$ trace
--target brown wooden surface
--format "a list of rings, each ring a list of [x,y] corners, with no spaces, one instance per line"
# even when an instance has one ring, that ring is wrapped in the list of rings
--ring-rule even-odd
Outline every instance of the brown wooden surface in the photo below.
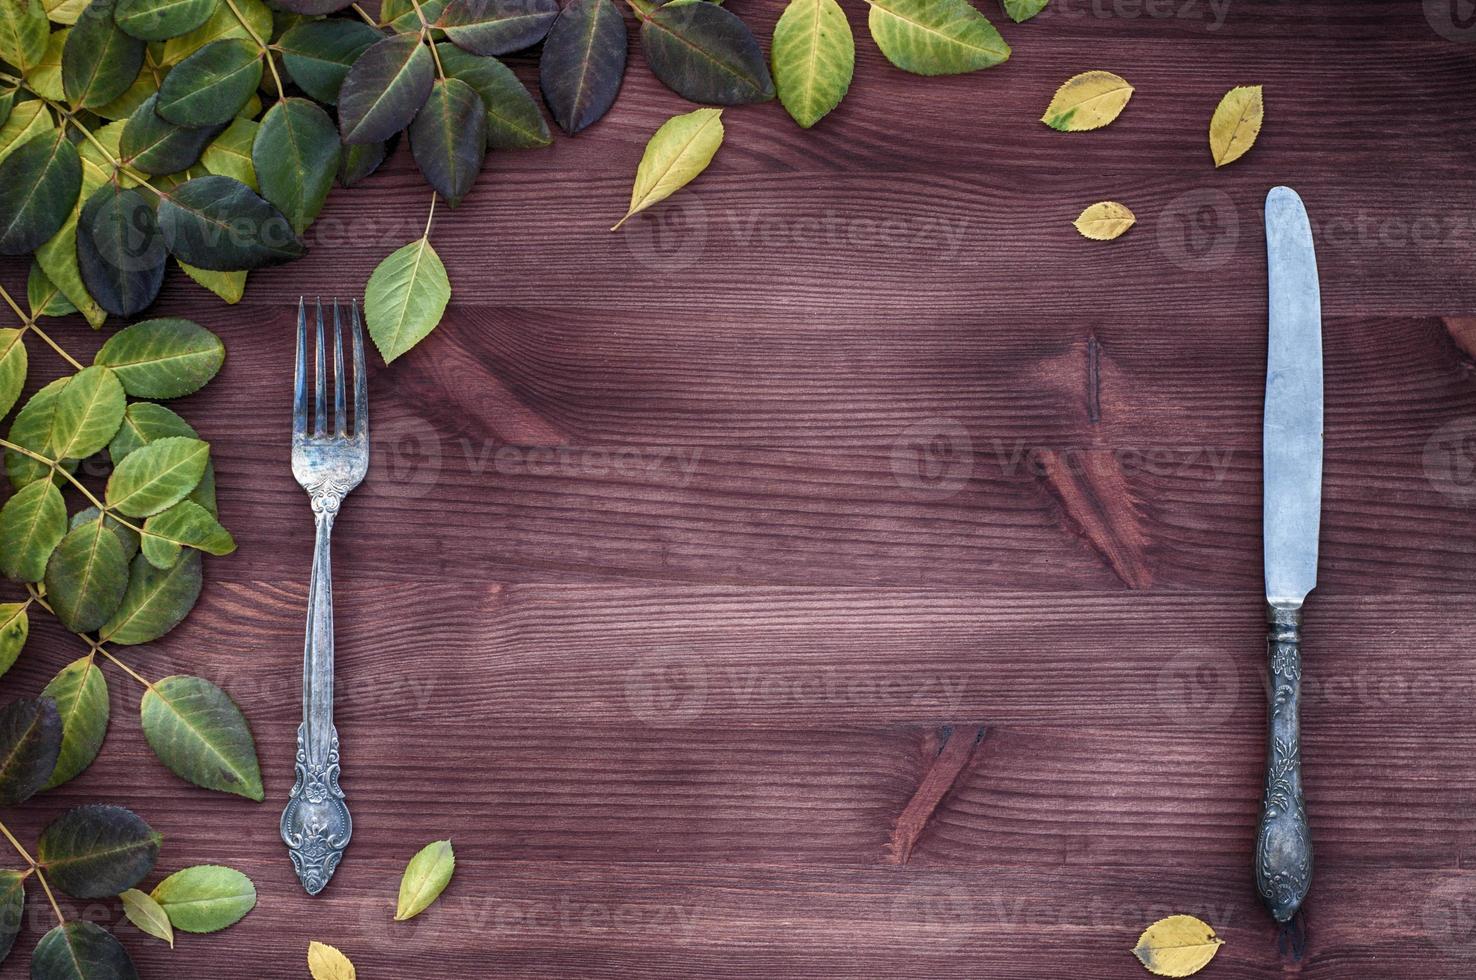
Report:
[[[1035,23],[1011,26],[986,2],[1016,52],[1005,67],[971,76],[923,80],[890,68],[864,34],[864,5],[845,3],[859,36],[856,81],[843,107],[806,134],[775,104],[726,112],[727,144],[696,185],[613,236],[645,137],[684,104],[646,73],[638,49],[616,110],[588,133],[540,153],[497,155],[461,209],[439,215],[434,237],[457,289],[445,325],[418,350],[373,376],[375,466],[338,523],[339,724],[356,839],[325,896],[303,896],[275,831],[290,780],[311,523],[286,464],[290,307],[299,293],[349,296],[390,248],[418,235],[427,196],[405,152],[359,190],[334,193],[305,261],[257,275],[234,310],[172,273],[157,310],[192,316],[225,336],[230,356],[220,379],[181,408],[216,448],[223,512],[241,551],[209,565],[207,592],[189,622],[131,659],[150,676],[195,670],[225,685],[252,719],[268,786],[263,806],[188,788],[158,766],[137,732],[137,687],[111,673],[115,721],[100,761],[84,776],[7,817],[30,836],[63,807],[101,799],[134,807],[167,836],[160,871],[208,861],[238,866],[257,881],[261,906],[231,931],[166,948],[118,926],[145,975],[224,980],[302,977],[310,938],[341,946],[366,980],[480,977],[1140,977],[1128,950],[1145,924],[1174,911],[1201,915],[1228,941],[1205,977],[1466,977],[1476,963],[1476,713],[1476,490],[1443,450],[1476,416],[1476,185],[1471,96],[1476,50],[1430,2],[1231,2],[1221,18],[1206,0],[1060,0]],[[1277,182],[1300,189],[1316,225],[1326,314],[1327,448],[1321,584],[1307,613],[1304,753],[1318,869],[1299,947],[1282,942],[1254,897],[1249,866],[1263,757],[1259,422],[1265,343],[1262,195]],[[1057,135],[1036,121],[1059,81],[1098,66],[1124,73],[1139,90],[1120,122],[1097,134]],[[1204,130],[1219,95],[1244,82],[1267,85],[1268,123],[1255,151],[1223,172],[1211,167]],[[441,903],[411,924],[389,922],[400,869],[421,843],[453,837],[460,867]],[[34,693],[80,646],[43,620],[6,694]],[[1136,209],[1140,225],[1114,245],[1082,241],[1069,224],[1083,206],[1112,197]],[[18,976],[49,912],[37,904],[3,976]],[[734,0],[767,39],[779,0]],[[81,354],[100,340],[71,321],[54,332]],[[117,922],[116,903],[70,903],[75,912]]]

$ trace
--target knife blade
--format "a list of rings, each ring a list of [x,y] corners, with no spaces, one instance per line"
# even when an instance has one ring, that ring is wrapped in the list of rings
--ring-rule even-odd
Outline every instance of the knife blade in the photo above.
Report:
[[[1312,232],[1304,204],[1293,189],[1278,186],[1269,192],[1264,209],[1268,259],[1268,359],[1263,431],[1263,555],[1267,607],[1269,684],[1267,769],[1255,855],[1256,884],[1263,903],[1278,922],[1290,921],[1308,894],[1312,874],[1311,838],[1302,787],[1299,719],[1301,671],[1300,632],[1303,601],[1316,585],[1323,449],[1323,383],[1320,291]]]

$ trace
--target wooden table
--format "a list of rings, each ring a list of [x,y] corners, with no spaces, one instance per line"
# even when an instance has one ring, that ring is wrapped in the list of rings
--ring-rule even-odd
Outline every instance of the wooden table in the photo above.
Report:
[[[226,980],[302,977],[309,939],[340,945],[366,978],[1138,977],[1129,949],[1144,925],[1174,911],[1206,918],[1228,942],[1205,976],[1466,977],[1476,966],[1476,760],[1476,561],[1476,137],[1472,136],[1476,30],[1439,15],[1443,1],[1070,0],[1017,27],[983,4],[1016,50],[1007,66],[970,76],[924,80],[890,68],[864,34],[864,4],[847,1],[859,44],[856,83],[841,109],[805,133],[775,104],[726,112],[727,140],[707,175],[657,211],[613,235],[645,137],[686,104],[651,78],[637,49],[617,108],[591,131],[541,152],[497,155],[462,208],[438,216],[434,237],[457,291],[444,326],[416,351],[373,375],[375,465],[338,524],[339,724],[356,839],[327,893],[304,896],[275,830],[290,783],[312,522],[287,466],[291,307],[299,293],[350,296],[391,248],[418,236],[428,196],[404,150],[362,189],[334,193],[306,260],[254,276],[243,304],[230,309],[172,273],[156,311],[193,317],[227,339],[226,370],[181,410],[216,447],[223,514],[241,550],[210,565],[203,601],[184,626],[133,657],[150,676],[199,671],[235,695],[255,728],[269,796],[261,806],[187,787],[157,764],[137,731],[137,686],[113,673],[114,724],[98,765],[13,816],[28,834],[67,806],[104,799],[134,807],[167,836],[159,871],[217,861],[249,872],[262,900],[242,925],[168,948],[118,926],[144,975]],[[1326,318],[1327,451],[1320,587],[1307,615],[1304,754],[1318,865],[1302,931],[1282,938],[1254,898],[1250,867],[1264,753],[1259,451],[1266,326],[1261,200],[1279,182],[1301,190],[1316,225]],[[1121,72],[1138,92],[1118,123],[1095,134],[1058,135],[1036,121],[1057,83],[1089,67]],[[1222,172],[1210,164],[1206,122],[1224,90],[1264,83],[1269,117],[1257,148]],[[390,923],[399,872],[418,846],[451,836],[460,866],[440,904],[411,924]],[[6,696],[33,694],[79,647],[43,620]],[[1107,198],[1130,204],[1140,224],[1113,244],[1086,242],[1070,226],[1083,206]],[[48,913],[40,905],[3,976],[19,976]],[[739,9],[767,39],[780,0],[740,0]],[[80,353],[101,342],[77,321],[54,328]],[[118,923],[116,903],[72,903],[77,912]]]

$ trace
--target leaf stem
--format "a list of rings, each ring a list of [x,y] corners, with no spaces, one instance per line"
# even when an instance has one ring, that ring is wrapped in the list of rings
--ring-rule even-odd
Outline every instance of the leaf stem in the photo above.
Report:
[[[4,837],[18,853],[32,868],[36,867],[36,862],[23,845],[22,846],[18,840],[4,823],[0,821],[0,832]]]
[[[22,322],[24,328],[29,328],[34,322],[32,317],[24,312],[9,293],[3,286],[0,286],[0,296]]]
[[[269,45],[255,30],[247,21],[234,0],[224,0],[232,13],[251,38],[258,46],[260,55],[265,58],[267,66],[273,79],[279,99],[286,99],[284,87]]]
[[[36,870],[37,878],[41,885],[51,906],[61,925],[65,925],[67,921],[58,904],[50,886],[39,866],[36,866]]]
[[[372,17],[358,2],[351,5],[352,10],[358,14],[369,26],[379,29],[381,26],[374,17]]]
[[[28,324],[26,329],[37,336],[73,367],[78,371],[84,370],[85,366],[78,361],[64,349],[46,333],[32,320]]]
[[[161,199],[167,196],[150,184],[147,176],[135,170],[113,155],[111,151],[65,106],[30,89],[35,96],[61,115],[63,119],[94,145],[103,156],[115,169],[149,190]]]
[[[98,498],[72,474],[60,465],[61,461],[52,459],[46,456],[4,439],[0,439],[0,448],[15,452],[47,465],[54,471],[59,473],[77,488],[87,500],[103,514],[111,518],[121,525],[142,535],[146,533],[142,528],[119,516],[115,510],[111,508]]]
[[[438,197],[437,193],[433,191],[429,212],[422,240],[428,240],[431,229]]]
[[[430,35],[430,28],[427,26],[423,28],[421,36],[425,41],[430,49],[436,67],[437,75],[440,81],[444,83],[446,80],[446,75],[436,45]]]
[[[104,647],[102,643],[83,633],[73,631],[73,634],[84,641],[90,649],[90,656],[101,656],[109,661],[147,689],[152,690],[153,686],[151,682],[134,670]],[[55,610],[41,595],[34,583],[27,583],[26,587],[33,600],[55,616]]]

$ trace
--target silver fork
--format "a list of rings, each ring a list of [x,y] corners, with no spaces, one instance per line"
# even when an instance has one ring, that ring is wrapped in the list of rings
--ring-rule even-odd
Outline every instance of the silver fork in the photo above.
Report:
[[[364,479],[369,461],[367,387],[362,330],[356,301],[351,308],[354,372],[352,429],[346,411],[342,311],[335,299],[333,306],[333,411],[331,432],[329,426],[322,300],[316,303],[316,330],[314,408],[310,432],[306,354],[307,312],[303,299],[299,305],[291,461],[294,476],[309,495],[316,525],[316,541],[309,589],[303,676],[303,721],[297,732],[296,780],[279,826],[301,884],[310,895],[321,891],[332,876],[351,837],[352,821],[339,784],[339,739],[333,722],[334,642],[330,545],[332,527],[343,498]]]

